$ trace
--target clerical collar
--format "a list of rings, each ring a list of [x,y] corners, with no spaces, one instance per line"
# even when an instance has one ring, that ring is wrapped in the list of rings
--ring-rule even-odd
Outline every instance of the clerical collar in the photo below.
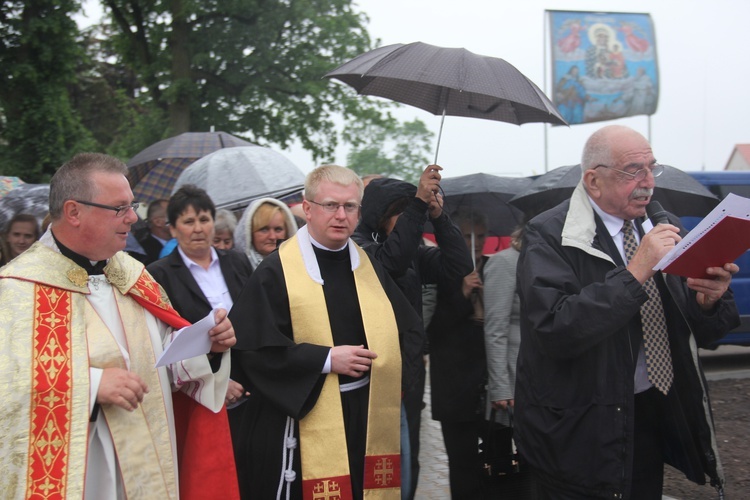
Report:
[[[107,262],[106,260],[96,262],[91,260],[86,257],[75,252],[64,245],[56,238],[52,231],[52,236],[62,255],[68,258],[84,269],[88,275],[99,275],[104,274],[104,268]]]
[[[341,248],[337,249],[335,249],[329,248],[323,245],[318,242],[310,235],[309,238],[312,245],[317,248],[331,252],[339,252],[347,248],[348,244],[348,239],[347,241]]]

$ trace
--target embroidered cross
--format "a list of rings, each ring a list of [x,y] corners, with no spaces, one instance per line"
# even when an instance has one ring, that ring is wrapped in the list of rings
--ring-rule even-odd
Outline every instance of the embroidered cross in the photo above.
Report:
[[[383,486],[387,485],[393,481],[393,474],[394,472],[392,460],[387,458],[380,458],[375,465],[374,473],[376,484]]]
[[[340,489],[337,482],[326,480],[324,480],[316,484],[313,488],[313,500],[340,500]]]

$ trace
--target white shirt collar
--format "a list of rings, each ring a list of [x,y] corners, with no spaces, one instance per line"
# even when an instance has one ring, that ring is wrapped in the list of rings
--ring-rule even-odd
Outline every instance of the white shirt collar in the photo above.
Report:
[[[622,231],[624,220],[616,216],[607,213],[602,210],[591,197],[587,195],[592,207],[602,220],[611,237],[614,237]],[[644,233],[649,232],[653,227],[650,220],[646,219],[642,222],[642,226]],[[636,227],[634,225],[634,233],[639,242],[640,237]]]
[[[189,268],[195,266],[202,267],[194,261],[187,256],[178,244],[177,247],[179,253],[185,265]],[[209,267],[213,266],[218,260],[218,255],[214,247],[212,245],[210,249],[211,255],[211,261]]]
[[[590,196],[588,196],[592,207],[599,216],[604,224],[610,236],[614,237],[622,231],[624,221],[623,219],[607,213],[602,210]]]

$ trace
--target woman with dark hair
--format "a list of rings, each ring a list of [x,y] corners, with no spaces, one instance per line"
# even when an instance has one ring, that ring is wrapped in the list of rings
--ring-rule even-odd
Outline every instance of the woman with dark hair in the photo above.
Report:
[[[170,198],[167,208],[167,215],[171,234],[178,242],[174,251],[165,257],[149,265],[147,269],[166,292],[174,307],[184,318],[193,323],[203,318],[213,309],[220,306],[229,311],[252,272],[248,259],[240,253],[227,250],[218,250],[213,247],[215,208],[212,200],[204,190],[193,185],[184,185]],[[243,389],[230,383],[227,404],[235,403],[242,394]]]
[[[6,226],[2,243],[2,254],[0,257],[0,265],[4,265],[28,249],[33,243],[39,239],[40,235],[38,222],[35,216],[23,213],[20,213],[13,216]]]
[[[206,191],[193,185],[184,185],[170,197],[167,207],[167,216],[171,234],[177,241],[177,246],[170,254],[150,264],[147,269],[166,292],[174,308],[187,320],[194,323],[207,316],[213,308],[222,307],[229,311],[253,271],[247,258],[239,252],[217,249],[213,247],[216,208]],[[239,408],[232,410],[248,394],[240,383],[230,380],[226,400],[230,424],[238,416]]]

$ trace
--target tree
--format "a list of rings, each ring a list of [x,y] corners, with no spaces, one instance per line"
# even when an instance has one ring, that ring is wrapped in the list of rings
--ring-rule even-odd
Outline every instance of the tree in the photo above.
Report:
[[[212,127],[244,137],[257,144],[275,144],[287,149],[296,139],[318,159],[331,157],[338,143],[338,135],[332,117],[340,113],[348,119],[379,123],[387,119],[380,112],[389,105],[361,99],[342,86],[321,78],[328,70],[371,48],[371,41],[365,27],[368,17],[355,11],[350,0],[103,0],[118,31],[112,41],[122,63],[132,70],[139,82],[139,102],[166,117],[161,138],[187,131],[208,130]]]
[[[74,153],[94,146],[94,141],[82,124],[70,101],[68,89],[75,80],[75,64],[83,56],[76,42],[77,28],[70,15],[81,8],[78,0],[29,0],[25,1],[5,0],[0,7],[0,137],[0,172],[6,175],[16,175],[28,182],[46,182],[58,167]]]
[[[399,123],[392,118],[382,125],[363,122],[356,122],[345,130],[344,137],[353,144],[353,149],[347,154],[347,165],[359,174],[379,174],[389,177],[398,178],[416,184],[425,168],[431,160],[429,156],[434,146],[432,142],[434,135],[421,120],[416,119],[410,122]]]

